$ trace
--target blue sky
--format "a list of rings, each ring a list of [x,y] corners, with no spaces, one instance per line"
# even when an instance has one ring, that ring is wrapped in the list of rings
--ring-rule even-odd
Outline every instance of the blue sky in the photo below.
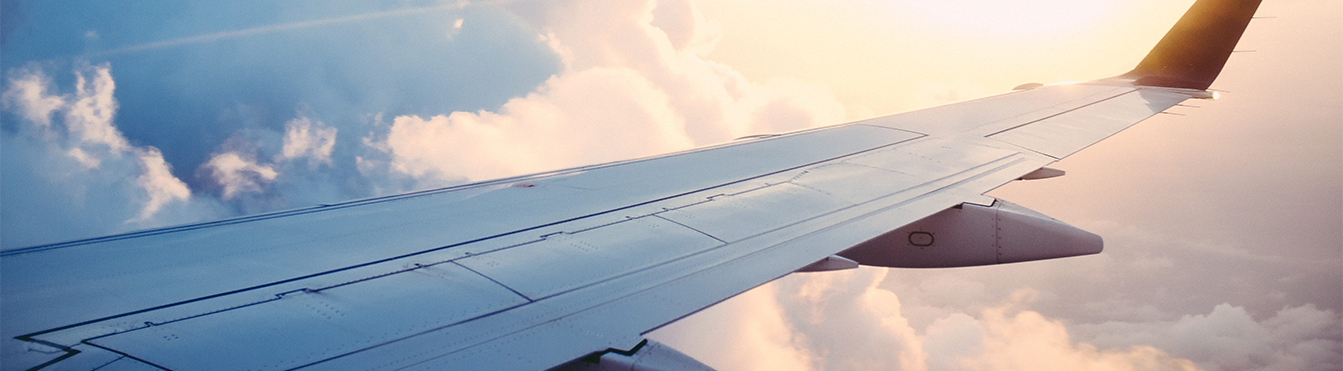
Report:
[[[751,134],[780,132],[893,113],[1003,92],[1020,83],[1082,80],[1116,75],[1132,67],[1192,1],[1023,0],[1020,7],[1001,3],[877,1],[451,1],[4,1],[0,10],[0,92],[0,247],[9,248],[368,197],[685,149]],[[1225,98],[1154,119],[1057,164],[1070,173],[1063,178],[1011,184],[992,193],[1105,236],[1107,252],[1091,257],[973,269],[856,271],[790,277],[761,287],[656,333],[659,339],[722,369],[1071,369],[1152,364],[1203,369],[1337,369],[1343,359],[1343,137],[1342,4],[1334,0],[1267,0],[1260,14],[1280,17],[1254,23],[1241,46],[1258,51],[1236,55],[1214,88],[1232,91]]]
[[[441,6],[433,2],[335,3],[314,1],[192,2],[6,2],[3,69],[10,79],[29,72],[43,75],[51,95],[71,95],[77,73],[106,68],[115,80],[115,127],[132,146],[158,148],[175,176],[191,188],[202,215],[181,215],[152,223],[124,223],[125,212],[106,214],[111,205],[130,196],[123,194],[98,194],[119,181],[110,169],[79,175],[102,179],[107,185],[90,187],[86,205],[29,205],[17,200],[34,197],[45,200],[70,198],[41,194],[41,188],[68,186],[39,173],[63,173],[50,163],[42,169],[28,168],[26,154],[5,155],[5,245],[10,247],[148,227],[373,196],[387,192],[406,191],[408,186],[358,176],[355,157],[361,155],[361,136],[385,124],[376,118],[494,109],[510,98],[528,93],[560,68],[556,56],[536,38],[536,32],[510,13],[493,7]],[[330,163],[315,169],[294,169],[272,184],[262,193],[226,200],[208,196],[218,186],[198,169],[222,148],[233,146],[253,157],[270,157],[281,151],[286,121],[303,116],[340,130]],[[10,109],[4,113],[7,139],[19,140],[25,122]]]

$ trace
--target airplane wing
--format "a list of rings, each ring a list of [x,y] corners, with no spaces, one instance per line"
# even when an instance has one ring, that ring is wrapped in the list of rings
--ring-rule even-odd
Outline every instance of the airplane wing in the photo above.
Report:
[[[842,269],[862,264],[892,267],[939,267],[996,264],[1099,253],[1101,238],[1025,208],[982,195],[1010,181],[1060,175],[1050,164],[1190,98],[1203,99],[1256,10],[1260,0],[1199,0],[1135,70],[1114,78],[1066,85],[1026,86],[1006,94],[924,110],[652,157],[371,199],[0,252],[0,361],[4,369],[335,369],[685,369],[705,366],[664,346],[643,340],[643,334],[762,284],[794,272]]]

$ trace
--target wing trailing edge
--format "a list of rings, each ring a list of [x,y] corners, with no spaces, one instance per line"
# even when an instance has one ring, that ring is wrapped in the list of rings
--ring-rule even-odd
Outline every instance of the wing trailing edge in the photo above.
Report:
[[[1138,65],[1135,69],[1120,77],[1133,79],[1136,85],[1205,90],[1210,86],[1222,70],[1259,6],[1262,0],[1198,0]]]

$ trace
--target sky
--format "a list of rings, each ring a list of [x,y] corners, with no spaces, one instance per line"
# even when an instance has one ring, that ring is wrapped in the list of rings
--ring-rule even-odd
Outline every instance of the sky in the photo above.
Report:
[[[445,1],[332,2],[328,1],[5,1],[0,6],[0,247],[9,248],[382,195],[692,148],[751,134],[783,132],[923,108],[1003,92],[1023,83],[1090,80],[1124,73],[1136,63],[1193,1],[898,1],[854,0]],[[876,268],[788,275],[649,335],[723,370],[1017,370],[1080,369],[1329,370],[1343,366],[1343,1],[1266,0],[1244,38],[1237,52],[1213,88],[1225,91],[1221,99],[1182,106],[1053,165],[1069,174],[1055,179],[1013,183],[989,193],[1102,235],[1107,251],[1094,256],[989,267],[921,270]]]

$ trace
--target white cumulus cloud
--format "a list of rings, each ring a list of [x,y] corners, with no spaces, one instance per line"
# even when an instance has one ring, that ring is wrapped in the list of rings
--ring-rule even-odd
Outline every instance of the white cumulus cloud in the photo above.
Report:
[[[186,184],[172,175],[170,167],[157,149],[151,147],[138,152],[137,158],[142,170],[135,183],[146,191],[147,199],[136,220],[150,220],[164,205],[177,200],[185,200],[191,197],[190,190]]]
[[[4,109],[19,114],[29,122],[41,128],[46,129],[51,125],[51,117],[53,113],[65,106],[65,100],[58,95],[48,94],[47,90],[51,84],[50,79],[39,70],[20,69],[20,70],[10,71],[6,90],[1,96]]]
[[[718,370],[800,371],[815,370],[815,364],[822,355],[814,353],[808,347],[806,337],[796,331],[788,322],[785,311],[776,298],[780,295],[778,285],[767,285],[706,309],[663,330],[655,331],[649,337],[677,349]],[[682,331],[686,328],[705,330],[710,332]]]
[[[244,193],[259,193],[263,191],[263,185],[274,181],[279,174],[272,165],[259,163],[255,160],[236,152],[224,152],[213,155],[202,167],[208,171],[211,177],[222,189],[221,196],[225,201]]]
[[[384,143],[392,156],[394,170],[417,177],[433,174],[449,178],[485,179],[671,151],[688,147],[691,143],[684,133],[677,112],[667,105],[667,97],[640,76],[626,69],[594,68],[565,77],[552,78],[541,91],[506,103],[498,112],[458,112],[426,120],[416,116],[396,117]]]
[[[720,142],[751,134],[783,132],[840,122],[845,110],[826,89],[792,80],[750,81],[730,67],[701,58],[711,48],[715,29],[702,20],[690,2],[673,2],[666,6],[650,1],[561,1],[544,3],[529,3],[512,10],[542,32],[541,37],[563,61],[563,70],[526,96],[515,98],[496,111],[460,112],[431,117],[398,116],[389,130],[366,141],[389,157],[386,167],[390,172],[420,179],[443,181],[477,180],[655,154]]]
[[[1232,369],[1189,359],[1191,353],[1168,350],[1170,342],[1201,343],[1215,338],[1175,337],[1164,343],[1150,338],[1119,340],[1097,338],[1085,341],[1076,337],[1064,322],[1028,309],[1039,293],[1027,287],[1016,291],[1003,302],[975,312],[950,313],[921,328],[914,328],[904,315],[899,297],[879,285],[890,271],[880,268],[863,268],[857,270],[816,274],[795,274],[758,288],[655,332],[652,337],[695,356],[710,365],[726,370],[759,369],[751,362],[777,362],[788,359],[787,368],[771,366],[780,369],[831,370],[1167,370]],[[1280,344],[1297,344],[1297,351],[1327,356],[1329,344],[1310,343],[1311,336],[1321,336],[1319,323],[1332,324],[1314,308],[1285,310],[1283,317],[1308,318],[1302,321],[1271,319],[1251,326],[1272,326],[1287,335]],[[1237,349],[1220,349],[1216,355],[1234,360]],[[1115,327],[1110,331],[1119,336],[1144,332]],[[1259,354],[1283,353],[1282,347],[1266,346]],[[1151,324],[1152,328],[1169,328],[1178,333],[1179,325]],[[1325,369],[1318,366],[1274,369],[1297,370]],[[1301,358],[1308,362],[1328,358]]]
[[[810,274],[794,274],[748,292],[655,332],[650,336],[724,370],[753,370],[752,361],[789,360],[789,369],[828,370],[1124,370],[1333,370],[1343,366],[1343,343],[1339,339],[1343,325],[1339,313],[1311,305],[1287,307],[1268,318],[1256,319],[1245,308],[1227,304],[1217,305],[1205,314],[1185,315],[1177,319],[1127,322],[1068,323],[1031,309],[1042,293],[1027,286],[1011,292],[1002,302],[963,312],[947,312],[924,326],[912,325],[897,294],[880,286],[887,274],[899,271],[880,268],[863,268],[851,271]]]
[[[1343,367],[1343,329],[1339,313],[1309,304],[1284,308],[1268,318],[1257,321],[1245,308],[1223,303],[1216,306],[1207,314],[1185,315],[1174,321],[1130,322],[1111,322],[1078,326],[1080,332],[1092,335],[1095,343],[1119,346],[1131,344],[1150,344],[1197,361],[1200,366],[1212,371],[1243,370],[1335,370]]]
[[[75,96],[66,101],[67,105],[63,107],[66,112],[64,122],[69,133],[82,147],[105,145],[110,152],[126,151],[131,147],[125,138],[112,122],[118,106],[114,97],[115,83],[111,75],[109,66],[104,65],[76,74]]]
[[[968,338],[977,346],[974,351],[939,360],[939,364],[953,370],[1198,370],[1192,361],[1171,356],[1164,351],[1148,345],[1135,345],[1124,347],[1102,348],[1092,344],[1073,340],[1063,322],[1049,319],[1037,312],[1019,308],[1033,301],[1035,290],[1025,289],[1013,294],[1009,302],[983,310],[978,319],[968,320],[966,316],[957,314],[936,322],[927,330],[925,341],[944,347],[933,352],[944,355],[955,355],[964,344],[941,338],[950,334],[979,334],[978,338]]]
[[[336,142],[337,128],[326,126],[323,122],[313,120],[307,117],[299,117],[286,122],[281,157],[285,159],[294,159],[307,157],[312,163],[331,164],[331,154]]]
[[[170,167],[158,149],[151,146],[132,146],[113,122],[118,106],[114,96],[116,85],[107,64],[95,66],[84,65],[75,70],[74,93],[64,95],[55,94],[51,81],[39,68],[26,68],[9,71],[6,91],[1,95],[4,108],[22,117],[29,125],[20,128],[16,135],[28,137],[55,151],[63,154],[81,166],[74,167],[43,169],[54,176],[68,179],[83,175],[85,179],[118,178],[135,178],[138,189],[128,198],[141,201],[135,216],[123,221],[140,226],[155,225],[151,220],[165,205],[190,199],[192,193],[185,184],[171,174]],[[76,186],[69,188],[78,194],[69,195],[83,200],[89,188]],[[119,174],[127,168],[138,169],[138,174]],[[54,116],[61,119],[53,123]]]

